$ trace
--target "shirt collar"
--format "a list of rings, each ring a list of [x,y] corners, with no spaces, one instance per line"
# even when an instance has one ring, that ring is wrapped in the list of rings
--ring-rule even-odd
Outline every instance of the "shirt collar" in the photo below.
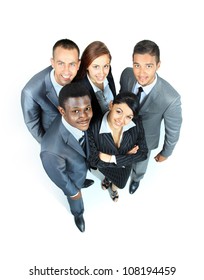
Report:
[[[102,121],[100,129],[99,134],[106,133],[112,133],[111,129],[108,123],[108,119],[107,119],[109,111],[105,113],[102,119]],[[131,122],[124,126],[123,125],[122,132],[123,133],[131,128],[136,126],[136,125],[132,120]]]
[[[56,80],[54,74],[54,69],[52,69],[50,73],[50,75],[51,81],[54,87],[57,94],[58,97],[59,95],[59,93],[63,86],[62,86],[56,82]]]
[[[84,132],[72,126],[68,123],[67,122],[64,118],[63,116],[62,118],[62,122],[66,129],[75,137],[77,141],[84,135]]]
[[[154,82],[149,85],[145,86],[141,86],[137,81],[136,86],[136,91],[137,93],[137,89],[140,87],[142,87],[144,92],[145,92],[146,95],[149,94],[152,89],[155,85],[157,81],[157,73],[155,76]]]
[[[100,91],[102,90],[95,85],[94,84],[89,77],[88,73],[87,76],[87,77],[94,91],[95,92]],[[108,81],[106,77],[104,81],[103,80],[104,90],[105,88],[108,84]]]

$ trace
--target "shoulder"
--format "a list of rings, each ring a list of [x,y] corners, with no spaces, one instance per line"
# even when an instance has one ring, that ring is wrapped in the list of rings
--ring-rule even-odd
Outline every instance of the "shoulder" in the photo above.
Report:
[[[133,82],[135,81],[135,77],[133,72],[133,68],[132,67],[128,67],[124,69],[121,74],[120,79],[120,84],[124,85],[123,86],[129,83],[129,82]]]
[[[114,79],[112,73],[112,68],[110,66],[110,70],[107,77],[108,80],[113,80]]]
[[[122,71],[121,76],[133,76],[134,78],[133,68],[131,67],[127,67]]]
[[[44,135],[41,142],[41,150],[53,150],[57,146],[56,143],[59,143],[60,139],[61,139],[62,142],[61,132],[60,132],[62,124],[61,120],[61,116],[57,116],[56,118],[50,126]]]
[[[93,91],[93,89],[91,84],[88,79],[87,75],[82,78],[83,79],[78,80],[74,80],[72,83],[76,82],[81,84],[82,86],[86,87],[89,91],[91,94]]]
[[[52,68],[52,66],[50,66],[37,73],[28,81],[24,88],[27,88],[38,85],[40,82],[40,85],[43,81],[44,82],[46,76],[51,72]]]
[[[136,115],[138,116],[134,117],[132,121],[135,123],[136,127],[137,130],[143,128],[142,117],[141,115]]]
[[[92,120],[94,121],[91,121],[89,128],[89,129],[93,131],[98,130],[99,130],[99,129],[101,125],[102,120],[102,116],[97,116]]]
[[[35,99],[36,99],[39,93],[40,97],[42,94],[42,92],[44,92],[46,87],[46,83],[45,81],[46,77],[48,77],[50,72],[51,72],[52,68],[53,67],[49,66],[36,74],[29,80],[22,90],[22,94],[28,96],[30,96]],[[48,79],[47,79],[48,81],[50,80]],[[51,84],[51,79],[50,82]]]
[[[167,95],[168,95],[175,98],[180,98],[180,95],[174,87],[168,82],[164,79],[159,76],[157,78],[157,85],[156,83],[157,88],[160,92],[164,92],[166,96]]]

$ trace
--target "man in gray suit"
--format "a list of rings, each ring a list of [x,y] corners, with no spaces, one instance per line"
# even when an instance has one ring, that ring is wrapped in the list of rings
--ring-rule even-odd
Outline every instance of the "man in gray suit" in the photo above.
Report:
[[[80,53],[79,49],[75,42],[68,39],[61,39],[54,44],[53,49],[53,56],[51,59],[51,66],[50,66],[38,73],[30,79],[23,89],[21,95],[21,104],[25,123],[28,129],[34,138],[40,143],[45,132],[49,127],[57,115],[59,115],[58,106],[58,95],[61,88],[67,84],[71,83],[76,75],[80,65],[79,57]]]
[[[154,158],[157,162],[161,162],[167,159],[172,153],[179,138],[180,130],[182,122],[182,115],[180,95],[178,93],[169,83],[160,77],[156,72],[160,66],[160,50],[156,43],[149,40],[143,40],[136,44],[133,51],[133,68],[129,68],[124,69],[121,75],[120,82],[121,87],[119,91],[124,91],[129,90],[138,95],[140,99],[140,114],[142,117],[149,154],[147,160],[133,164],[132,179],[129,191],[132,195],[136,191],[139,186],[140,181],[143,177],[147,168],[151,150],[152,150],[158,147],[160,136],[160,130],[162,121],[164,121],[165,131],[164,141],[162,149]]]
[[[88,129],[90,121],[92,117],[91,97],[89,91],[84,86],[79,83],[70,83],[62,88],[59,95],[59,106],[58,108],[61,116],[57,117],[45,134],[41,143],[41,151],[40,155],[44,169],[49,177],[64,193],[67,197],[70,206],[71,212],[74,216],[75,224],[82,233],[85,229],[85,224],[83,216],[84,208],[81,192],[81,188],[83,188],[86,180],[87,171],[89,167],[86,159],[88,158],[89,154],[88,139],[86,130]],[[84,134],[83,147],[78,140],[82,139]]]

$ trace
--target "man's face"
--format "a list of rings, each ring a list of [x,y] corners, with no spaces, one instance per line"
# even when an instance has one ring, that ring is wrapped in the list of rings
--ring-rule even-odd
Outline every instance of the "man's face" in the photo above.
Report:
[[[156,57],[149,54],[135,54],[133,57],[133,71],[136,79],[141,86],[145,86],[150,84],[154,81],[156,74],[156,72],[160,66],[160,61],[158,64],[156,61]]]
[[[91,104],[91,100],[90,100],[89,96],[85,96],[81,97],[77,97],[69,98],[66,103],[65,106],[65,111],[62,107],[58,107],[61,114],[67,122],[68,123],[72,126],[80,130],[84,131],[88,129],[91,119],[93,115]]]
[[[80,61],[78,55],[79,55],[77,49],[70,49],[72,50],[61,48],[63,47],[57,47],[54,52],[54,56],[51,60],[52,67],[55,69],[54,74],[56,82],[62,86],[64,86],[72,81],[76,75],[80,65]]]

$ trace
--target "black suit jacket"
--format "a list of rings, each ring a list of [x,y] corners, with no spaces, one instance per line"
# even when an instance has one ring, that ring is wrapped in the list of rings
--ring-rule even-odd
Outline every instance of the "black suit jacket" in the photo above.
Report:
[[[103,114],[100,106],[97,99],[94,91],[91,84],[90,83],[86,75],[80,82],[88,89],[91,95],[92,100],[91,105],[92,103],[93,116],[91,122],[93,122],[97,119],[101,117],[102,117]],[[114,98],[116,95],[116,90],[114,80],[111,71],[111,69],[107,77],[108,83],[109,81],[109,86],[112,92]]]
[[[145,138],[145,135],[141,119],[139,117],[133,121],[136,125],[123,133],[122,141],[119,148],[115,146],[115,144],[111,133],[105,133],[99,134],[102,119],[92,123],[88,131],[90,150],[89,162],[92,167],[96,167],[117,186],[122,189],[125,186],[131,171],[131,167],[133,162],[137,162],[145,160],[147,157],[148,150]],[[99,151],[111,155],[115,155],[117,164],[113,163],[107,163],[102,161],[99,157]],[[133,145],[138,145],[139,149],[136,154],[130,155],[126,154],[135,146]]]

